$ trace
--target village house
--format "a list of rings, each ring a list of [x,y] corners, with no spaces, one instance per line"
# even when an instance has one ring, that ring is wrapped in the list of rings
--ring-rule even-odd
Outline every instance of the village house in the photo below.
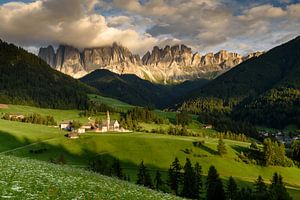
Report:
[[[212,129],[214,127],[210,124],[206,125],[204,125],[204,128],[207,129]]]
[[[67,130],[70,131],[72,129],[71,124],[72,126],[72,121],[70,120],[66,120],[61,122],[60,121],[59,128],[63,130]]]
[[[79,133],[74,132],[70,132],[72,133],[67,134],[67,137],[71,139],[78,139],[79,137]]]
[[[81,134],[84,133],[85,133],[86,129],[84,128],[79,128],[78,130],[77,128],[77,133]]]
[[[9,114],[9,119],[13,119],[20,120],[24,119],[26,117],[22,114]]]
[[[91,130],[92,129],[92,125],[90,124],[85,124],[80,127],[81,128],[87,130]]]

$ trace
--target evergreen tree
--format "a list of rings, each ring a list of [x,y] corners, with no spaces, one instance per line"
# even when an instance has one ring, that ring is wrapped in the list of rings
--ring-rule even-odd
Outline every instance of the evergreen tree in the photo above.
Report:
[[[283,181],[282,176],[275,172],[273,176],[271,185],[269,191],[270,191],[271,199],[274,200],[290,200],[292,199],[288,193],[284,185]]]
[[[225,200],[225,193],[223,188],[223,184],[221,180],[217,171],[214,166],[211,166],[209,169],[208,173],[207,182],[207,191],[206,196],[207,200]]]
[[[291,146],[292,151],[292,155],[293,159],[299,162],[300,162],[300,140],[294,140]]]
[[[152,188],[153,186],[152,182],[151,177],[147,169],[144,165],[143,161],[142,161],[139,166],[138,176],[137,183],[138,185],[142,185],[146,187]]]
[[[181,168],[182,168],[179,161],[177,156],[171,165],[169,169],[169,181],[170,189],[175,192],[176,195],[180,194],[179,193],[179,189],[181,181],[182,176],[181,172]]]
[[[191,198],[195,198],[195,190],[194,192],[195,186],[195,174],[191,163],[189,158],[186,158],[186,162],[184,167],[183,182],[183,186],[182,193],[181,193],[183,197]]]
[[[227,199],[229,200],[233,200],[237,199],[238,192],[238,188],[236,183],[232,176],[231,175],[228,181],[227,189],[226,193],[227,191]]]
[[[192,119],[191,117],[187,112],[183,111],[181,112],[176,114],[176,123],[177,125],[181,125],[184,126],[189,124],[190,122],[191,124]]]
[[[154,181],[155,189],[158,190],[162,190],[163,182],[161,175],[161,174],[157,169]]]
[[[255,195],[254,197],[252,190],[249,188],[242,188],[238,193],[237,199],[240,200],[253,200],[255,199]]]
[[[194,195],[196,199],[199,199],[201,193],[202,187],[202,169],[198,162],[197,161],[194,168],[195,176],[195,184]]]
[[[226,147],[224,142],[223,142],[222,138],[220,138],[217,146],[217,150],[220,156],[221,154],[221,156],[227,153]]]
[[[258,178],[255,183],[255,191],[254,196],[255,194],[255,199],[259,200],[263,200],[268,199],[268,194],[267,187],[264,182],[263,178],[260,176],[258,176]]]
[[[120,179],[124,178],[123,177],[123,175],[121,165],[119,160],[118,159],[114,159],[114,161],[112,167],[112,175],[118,177]]]
[[[285,166],[289,167],[293,166],[293,161],[286,157],[285,152],[285,148],[284,144],[276,142],[277,141],[273,142],[268,138],[264,140],[264,160],[266,165]]]

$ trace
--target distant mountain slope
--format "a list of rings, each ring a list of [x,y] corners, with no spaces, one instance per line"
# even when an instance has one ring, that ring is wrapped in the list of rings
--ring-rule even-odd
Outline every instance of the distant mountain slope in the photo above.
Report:
[[[300,83],[300,36],[289,42],[274,48],[259,57],[250,59],[246,61],[215,79],[205,86],[195,90],[188,95],[191,100],[184,102],[181,108],[191,111],[198,112],[203,112],[203,104],[204,100],[210,99],[211,106],[215,109],[233,109],[237,119],[246,119],[257,124],[266,124],[270,126],[276,126],[281,127],[299,120],[300,113],[299,109],[300,103],[300,97],[299,93]],[[281,121],[280,125],[277,121]]]
[[[129,74],[119,75],[107,70],[96,70],[91,73],[80,79],[83,82],[89,85],[98,89],[101,94],[109,97],[116,98],[123,101],[134,105],[147,106],[157,107],[162,108],[171,105],[176,99],[190,91],[195,88],[205,84],[209,81],[205,80],[201,80],[185,82],[181,84],[172,86],[168,86],[156,84],[150,82],[142,79],[134,75]]]
[[[53,69],[42,60],[36,56],[12,44],[5,43],[0,40],[0,102],[5,103],[22,104],[53,108],[83,108],[86,106],[88,93],[98,93],[96,90],[76,80]]]

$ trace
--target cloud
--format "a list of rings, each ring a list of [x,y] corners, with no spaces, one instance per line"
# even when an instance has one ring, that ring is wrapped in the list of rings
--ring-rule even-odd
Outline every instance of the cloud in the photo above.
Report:
[[[107,18],[108,25],[112,27],[116,27],[121,26],[125,24],[129,24],[131,21],[131,19],[127,16],[111,16]]]
[[[274,45],[274,42],[284,40],[289,36],[299,33],[300,29],[300,4],[295,3],[293,4],[289,1],[284,1],[273,3],[276,1],[261,0],[254,4],[247,3],[243,4],[235,1],[238,5],[232,6],[229,0],[192,0],[188,1],[178,0],[155,0],[142,3],[138,0],[130,0],[126,1],[118,0],[113,0],[102,4],[107,9],[118,9],[129,15],[139,15],[152,20],[153,25],[147,28],[146,32],[155,37],[168,35],[181,41],[188,44],[192,44],[194,48],[203,51],[218,51],[219,48],[227,47],[235,47],[235,51],[245,52],[245,49],[262,50],[266,50]],[[240,48],[242,43],[248,48]]]
[[[53,44],[57,45],[61,43],[72,45],[78,47],[89,47],[109,45],[113,42],[119,42],[134,52],[142,54],[156,45],[160,46],[183,43],[202,53],[210,51],[218,51],[223,48],[243,53],[258,50],[266,50],[297,35],[300,30],[300,3],[294,3],[287,1],[260,0],[252,3],[234,0],[148,0],[145,1],[136,0],[39,0],[29,3],[13,2],[0,5],[0,38],[31,48]],[[237,2],[234,6],[229,2]]]
[[[51,44],[57,45],[62,43],[72,45],[80,48],[87,47],[109,45],[114,42],[118,42],[126,46],[136,53],[144,53],[147,49],[152,47],[158,40],[147,34],[141,34],[133,29],[119,29],[112,26],[112,22],[116,26],[126,19],[126,17],[110,18],[107,23],[106,18],[94,10],[95,5],[97,5],[97,1],[91,0],[39,0],[34,2],[28,3],[15,2],[4,4],[0,6],[0,37],[5,40],[16,43],[25,47],[40,46]]]

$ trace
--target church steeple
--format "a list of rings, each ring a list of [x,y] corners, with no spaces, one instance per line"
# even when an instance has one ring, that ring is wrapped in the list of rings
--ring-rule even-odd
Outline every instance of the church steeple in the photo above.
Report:
[[[108,110],[107,112],[107,131],[109,131],[110,127],[110,115]]]

